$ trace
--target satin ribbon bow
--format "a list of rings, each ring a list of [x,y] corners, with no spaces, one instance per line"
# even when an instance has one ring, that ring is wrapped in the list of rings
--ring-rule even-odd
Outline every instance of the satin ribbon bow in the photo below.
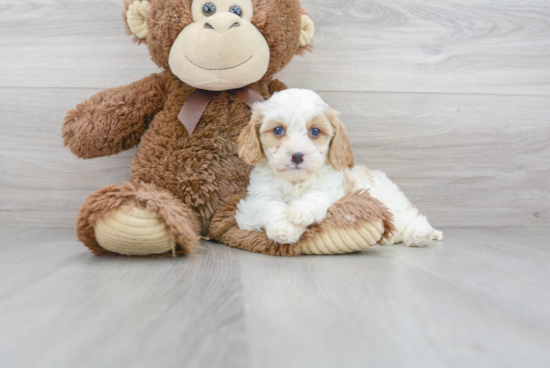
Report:
[[[185,128],[190,136],[192,134],[201,118],[208,105],[211,101],[219,92],[196,89],[184,104],[178,116],[178,118]],[[259,93],[248,87],[228,91],[238,97],[250,107],[257,102],[263,102],[265,100]]]

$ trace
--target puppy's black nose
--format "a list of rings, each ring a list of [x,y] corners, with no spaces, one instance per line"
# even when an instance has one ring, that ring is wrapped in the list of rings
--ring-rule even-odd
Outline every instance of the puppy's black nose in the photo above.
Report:
[[[292,156],[292,162],[296,164],[297,165],[303,162],[303,158],[304,154],[299,152],[298,153],[294,153]]]

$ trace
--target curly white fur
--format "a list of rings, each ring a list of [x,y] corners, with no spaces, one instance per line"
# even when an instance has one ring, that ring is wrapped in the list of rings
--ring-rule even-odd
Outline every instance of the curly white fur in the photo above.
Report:
[[[338,127],[330,119],[332,111],[320,97],[312,91],[299,89],[289,89],[273,95],[268,101],[254,106],[254,114],[260,118],[250,124],[260,124],[259,131],[264,156],[252,170],[247,197],[239,203],[236,218],[239,228],[249,230],[265,230],[268,238],[284,244],[296,243],[308,226],[325,219],[328,208],[347,193],[367,188],[371,195],[385,204],[393,215],[396,232],[385,244],[403,242],[408,246],[426,246],[431,239],[442,240],[442,233],[433,229],[425,217],[420,214],[403,193],[384,173],[361,166],[337,170],[330,161],[329,152]],[[323,136],[313,137],[312,128],[321,129]],[[303,162],[291,159],[298,152],[303,154]],[[284,135],[274,135],[273,130],[278,127],[284,129]]]

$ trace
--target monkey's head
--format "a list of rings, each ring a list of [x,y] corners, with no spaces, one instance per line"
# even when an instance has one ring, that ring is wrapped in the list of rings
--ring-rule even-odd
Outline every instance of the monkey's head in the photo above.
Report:
[[[185,83],[196,88],[217,91],[240,88],[263,79],[271,80],[275,74],[284,68],[294,55],[308,49],[314,34],[314,24],[301,8],[299,0],[126,0],[126,10],[124,14],[129,32],[133,34],[137,43],[145,42],[148,46],[153,61],[162,68],[169,70]]]

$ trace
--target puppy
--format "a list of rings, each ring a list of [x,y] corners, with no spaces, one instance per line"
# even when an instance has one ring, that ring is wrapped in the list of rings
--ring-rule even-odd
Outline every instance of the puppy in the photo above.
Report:
[[[266,102],[254,104],[251,121],[241,133],[238,142],[238,154],[248,165],[255,165],[251,173],[247,197],[239,203],[236,218],[239,228],[247,230],[265,230],[268,238],[283,244],[296,243],[308,226],[325,219],[328,208],[346,194],[367,188],[370,194],[385,204],[393,215],[396,232],[385,244],[391,244],[403,241],[408,246],[425,246],[429,241],[442,239],[442,233],[433,229],[425,217],[421,215],[401,191],[383,172],[371,170],[364,166],[355,166],[350,142],[343,124],[335,112],[313,91],[301,89],[289,89],[275,94]]]

